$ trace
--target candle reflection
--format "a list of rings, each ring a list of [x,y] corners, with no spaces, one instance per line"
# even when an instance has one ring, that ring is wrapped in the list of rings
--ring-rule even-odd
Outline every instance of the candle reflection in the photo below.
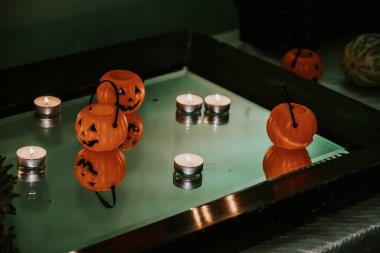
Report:
[[[228,208],[231,213],[234,214],[238,213],[238,207],[236,202],[235,197],[234,195],[230,195],[225,198],[225,199],[227,203]]]
[[[206,205],[205,205],[201,207],[202,214],[204,219],[206,222],[207,223],[211,223],[213,221],[211,213],[208,206]]]
[[[200,110],[192,113],[184,113],[178,110],[176,112],[176,121],[188,127],[191,125],[194,125],[199,124],[202,122],[202,118]]]
[[[201,219],[198,208],[191,208],[193,219],[194,219],[196,224],[198,228],[202,228],[202,224]]]
[[[193,218],[198,228],[200,228],[204,227],[208,224],[212,223],[213,221],[212,215],[209,209],[209,206],[205,205],[204,205],[199,208],[191,208]]]
[[[211,111],[205,111],[204,114],[203,121],[206,123],[214,126],[223,125],[227,124],[229,121],[229,112],[219,113],[218,114],[210,112]]]

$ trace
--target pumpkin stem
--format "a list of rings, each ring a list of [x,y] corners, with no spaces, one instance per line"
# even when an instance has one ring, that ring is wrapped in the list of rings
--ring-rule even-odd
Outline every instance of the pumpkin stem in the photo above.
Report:
[[[298,124],[296,123],[294,114],[293,110],[293,106],[292,106],[290,101],[290,97],[288,93],[286,88],[286,84],[285,83],[281,83],[280,86],[282,88],[284,96],[285,96],[286,101],[288,105],[291,116],[292,121],[293,125],[292,123],[293,128],[297,128]]]
[[[113,82],[109,80],[104,80],[99,83],[101,84],[106,82],[110,83],[113,88],[115,92],[116,98],[116,110],[115,119],[113,125],[114,128],[117,128],[117,122],[119,110],[120,107],[119,98],[117,87],[114,82]]]
[[[292,68],[295,68],[296,66],[296,64],[301,53],[302,49],[303,48],[299,47],[294,59],[291,65]]]

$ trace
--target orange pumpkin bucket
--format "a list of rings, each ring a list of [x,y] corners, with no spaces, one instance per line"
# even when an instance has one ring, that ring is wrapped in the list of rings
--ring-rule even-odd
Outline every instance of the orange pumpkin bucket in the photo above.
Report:
[[[142,104],[144,100],[145,96],[145,86],[143,82],[139,76],[132,71],[124,70],[113,70],[105,73],[100,79],[100,84],[98,87],[96,92],[99,103],[105,103],[114,105],[116,102],[116,98],[115,94],[112,89],[113,88],[106,84],[110,81],[116,85],[119,98],[120,106],[121,111],[126,114],[132,113],[136,111]]]

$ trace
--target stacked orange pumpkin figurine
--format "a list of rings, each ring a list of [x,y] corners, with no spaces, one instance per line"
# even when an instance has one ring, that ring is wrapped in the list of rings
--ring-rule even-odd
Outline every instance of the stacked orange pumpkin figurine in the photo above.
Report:
[[[290,99],[286,89],[285,85],[281,85],[287,102],[278,105],[272,110],[268,119],[266,127],[267,133],[274,146],[268,149],[265,155],[263,164],[265,173],[268,179],[271,179],[294,170],[305,166],[311,163],[311,161],[305,148],[312,142],[314,134],[317,132],[317,122],[314,114],[308,107],[294,103],[290,103]]]
[[[130,114],[135,112],[141,105],[145,96],[145,87],[142,81],[138,75],[130,71],[122,70],[114,70],[108,72],[101,77],[99,85],[96,92],[99,103],[92,104],[93,94],[92,94],[89,105],[82,109],[77,116],[75,126],[78,141],[80,142],[84,149],[80,150],[75,160],[75,175],[80,184],[85,188],[94,191],[105,206],[109,208],[114,207],[103,201],[97,191],[112,191],[115,197],[115,187],[120,184],[125,175],[126,169],[126,163],[125,158],[120,149],[128,139],[129,127],[127,118]],[[140,118],[141,126],[141,133],[140,140],[142,135],[142,123]]]

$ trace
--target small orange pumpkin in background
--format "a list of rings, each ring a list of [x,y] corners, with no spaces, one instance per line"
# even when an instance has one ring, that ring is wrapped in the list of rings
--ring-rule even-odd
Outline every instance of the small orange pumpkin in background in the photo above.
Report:
[[[311,160],[309,154],[305,148],[297,150],[288,150],[282,149],[274,145],[273,145],[269,148],[268,148],[264,156],[263,163],[263,168],[267,179],[270,180],[281,176],[289,173],[298,169],[302,168],[311,164]]]
[[[86,148],[95,151],[109,151],[117,148],[122,145],[127,135],[128,123],[124,114],[120,113],[116,114],[117,107],[109,104],[90,104],[80,111],[76,119],[75,128],[78,141]],[[116,115],[117,119],[115,121]]]
[[[126,161],[125,157],[122,152],[118,149],[111,151],[101,152],[97,152],[86,149],[81,149],[78,153],[75,160],[75,174],[78,181],[83,187],[89,190],[94,191],[106,191],[111,190],[112,186],[116,187],[120,184],[125,176],[126,172]]]
[[[311,50],[307,49],[292,49],[285,54],[282,59],[280,64],[282,68],[287,70],[304,78],[314,81],[318,81],[323,73],[323,66],[321,58],[316,53]]]
[[[289,150],[293,150],[305,148],[307,146],[312,142],[314,134],[317,132],[317,123],[316,118],[314,114],[310,109],[305,106],[295,103],[291,103],[293,110],[294,117],[297,123],[297,127],[294,127],[288,103],[283,103],[278,105],[272,110],[268,119],[266,127],[267,133],[269,137],[273,144],[281,148]]]
[[[99,103],[105,103],[114,105],[116,103],[116,99],[114,91],[111,85],[106,80],[112,81],[116,85],[119,97],[120,109],[126,114],[135,112],[142,104],[144,100],[145,96],[145,86],[143,82],[139,76],[133,72],[126,70],[113,70],[105,73],[100,79],[100,84],[96,90],[97,98]]]
[[[128,122],[128,131],[127,136],[124,142],[121,147],[122,150],[130,150],[136,146],[141,140],[143,136],[143,122],[140,116],[135,112],[135,113],[128,114],[126,115]]]

